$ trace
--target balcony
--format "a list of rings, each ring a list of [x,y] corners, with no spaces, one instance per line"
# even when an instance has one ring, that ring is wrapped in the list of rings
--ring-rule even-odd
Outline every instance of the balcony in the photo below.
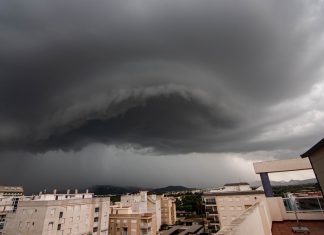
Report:
[[[140,225],[141,229],[150,229],[151,227],[151,223],[141,223]]]
[[[216,205],[216,200],[214,199],[206,199],[205,202],[206,207],[208,205]]]

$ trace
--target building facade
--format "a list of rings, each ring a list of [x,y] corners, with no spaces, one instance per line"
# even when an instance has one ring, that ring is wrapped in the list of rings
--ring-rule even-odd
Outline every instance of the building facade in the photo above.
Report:
[[[203,198],[205,206],[206,215],[208,222],[208,230],[213,233],[217,232],[219,230],[223,227],[228,225],[234,220],[238,217],[247,209],[257,203],[263,200],[265,196],[263,191],[252,190],[247,183],[236,183],[232,184],[226,184],[222,189],[217,192],[203,194]]]
[[[156,219],[155,214],[151,213],[139,213],[133,212],[131,207],[124,207],[120,205],[111,206],[110,210],[109,225],[109,234],[112,235],[155,235],[157,231]]]
[[[94,198],[92,194],[88,193],[82,194],[75,193],[77,194],[41,194],[37,196],[27,197],[20,198],[17,210],[13,213],[8,214],[3,234],[9,235],[13,234],[26,235],[61,235],[65,234],[70,235],[90,234],[97,235],[107,235],[108,231],[110,198]]]
[[[16,211],[18,204],[19,199],[23,196],[24,190],[23,192],[23,187],[19,186],[0,186],[0,235],[3,234],[4,227],[6,223],[6,218],[9,213],[12,213]]]
[[[173,225],[176,223],[176,201],[174,198],[170,197],[161,197],[161,222],[162,224]]]
[[[146,191],[141,191],[140,193],[134,194],[125,195],[121,196],[121,205],[124,207],[131,207],[133,213],[152,213],[154,214],[156,218],[156,223],[157,229],[158,231],[161,225],[161,201],[160,196],[154,195],[148,195]]]

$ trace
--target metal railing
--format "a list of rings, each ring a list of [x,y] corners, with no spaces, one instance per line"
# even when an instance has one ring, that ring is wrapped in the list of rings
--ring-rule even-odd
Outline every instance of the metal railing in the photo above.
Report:
[[[298,212],[323,212],[324,214],[324,201],[323,197],[315,196],[310,196],[308,197],[297,197],[283,198],[284,205],[287,212],[294,212],[295,210]]]

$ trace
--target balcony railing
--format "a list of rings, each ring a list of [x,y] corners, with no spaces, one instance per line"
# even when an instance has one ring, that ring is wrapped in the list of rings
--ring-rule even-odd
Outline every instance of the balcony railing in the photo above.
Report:
[[[140,225],[141,229],[147,229],[151,228],[151,223],[141,223]]]
[[[292,212],[296,210],[296,211],[305,212],[314,212],[318,211],[320,212],[324,212],[324,201],[323,197],[311,196],[309,197],[299,197],[293,198],[295,197],[287,198],[283,198],[284,205],[287,212]]]

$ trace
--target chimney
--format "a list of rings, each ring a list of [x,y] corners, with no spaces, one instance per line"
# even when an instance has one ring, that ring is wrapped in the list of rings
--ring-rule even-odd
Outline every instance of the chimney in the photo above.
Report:
[[[78,189],[75,189],[75,194],[78,194]]]
[[[86,194],[90,193],[89,192],[88,188],[87,190],[86,188]]]
[[[70,194],[70,189],[67,189],[67,194]]]
[[[53,194],[56,194],[57,193],[57,189],[54,189],[53,192]]]

